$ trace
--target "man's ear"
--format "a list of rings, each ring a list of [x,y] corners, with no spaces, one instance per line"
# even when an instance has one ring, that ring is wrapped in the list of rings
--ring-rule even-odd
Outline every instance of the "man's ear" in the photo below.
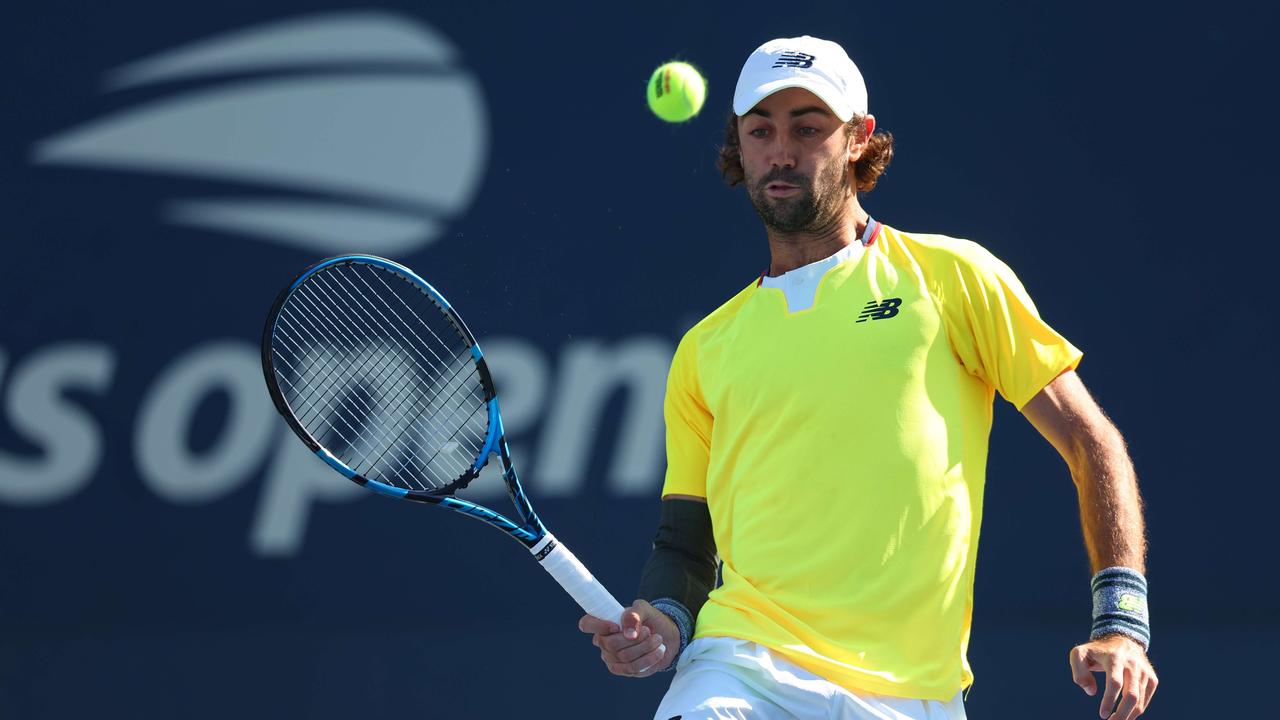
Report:
[[[876,125],[874,115],[869,114],[864,117],[862,132],[851,132],[849,135],[849,162],[855,162],[860,159],[866,147],[867,143],[874,132]]]

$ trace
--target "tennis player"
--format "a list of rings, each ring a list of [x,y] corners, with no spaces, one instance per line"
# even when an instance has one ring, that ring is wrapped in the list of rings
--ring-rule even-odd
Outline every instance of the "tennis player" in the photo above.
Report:
[[[1090,696],[1098,692],[1093,671],[1106,674],[1099,716],[1131,720],[1146,710],[1158,683],[1145,651],[1150,639],[1146,600],[1144,524],[1135,476],[1122,438],[1075,374],[1082,353],[1044,322],[1012,270],[977,244],[949,237],[905,232],[871,219],[858,197],[874,187],[892,157],[892,136],[876,129],[861,73],[838,44],[805,36],[767,42],[749,56],[739,77],[720,161],[727,182],[742,183],[764,223],[772,259],[767,271],[686,333],[674,355],[665,402],[668,464],[658,531],[637,599],[617,625],[586,617],[579,621],[614,674],[641,677],[677,669],[655,720],[719,718],[964,718],[962,691],[974,681],[966,658],[989,432],[995,392],[1017,407],[1065,459],[1077,487],[1085,542],[1094,572],[1091,638],[1068,653],[1072,678]],[[722,584],[716,586],[717,555],[722,562]]]

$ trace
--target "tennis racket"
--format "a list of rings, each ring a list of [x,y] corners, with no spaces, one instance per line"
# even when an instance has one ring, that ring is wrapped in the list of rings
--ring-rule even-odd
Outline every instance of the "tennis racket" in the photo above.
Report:
[[[387,259],[365,255],[343,255],[319,262],[303,271],[279,296],[269,314],[262,337],[262,361],[266,381],[273,403],[299,438],[328,465],[355,483],[388,497],[435,505],[490,524],[519,542],[588,614],[610,622],[619,622],[624,609],[571,552],[548,531],[536,513],[518,479],[508,451],[497,396],[484,356],[469,329],[443,295],[411,270]],[[493,454],[501,459],[504,483],[517,512],[514,519],[456,495],[476,479]]]

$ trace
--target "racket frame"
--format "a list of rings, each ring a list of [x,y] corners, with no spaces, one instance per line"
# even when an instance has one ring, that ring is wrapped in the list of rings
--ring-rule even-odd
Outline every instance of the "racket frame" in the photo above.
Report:
[[[264,376],[274,405],[292,430],[314,454],[349,480],[388,497],[442,506],[500,529],[535,554],[551,552],[555,542],[541,543],[549,535],[527,497],[515,471],[505,437],[496,390],[484,356],[473,334],[445,297],[430,284],[407,267],[386,258],[364,254],[345,254],[322,260],[304,269],[278,296],[269,312],[262,336],[261,351]],[[324,270],[343,263],[372,265],[398,274],[420,287],[439,308],[455,331],[468,346],[483,388],[488,417],[488,426],[485,442],[474,464],[450,484],[438,489],[423,491],[403,489],[361,475],[327,450],[301,425],[287,401],[277,380],[272,347],[275,329],[282,309],[289,298],[307,279]],[[503,468],[503,479],[509,496],[519,516],[518,522],[479,504],[454,496],[455,492],[464,488],[477,477],[494,454],[499,455]]]

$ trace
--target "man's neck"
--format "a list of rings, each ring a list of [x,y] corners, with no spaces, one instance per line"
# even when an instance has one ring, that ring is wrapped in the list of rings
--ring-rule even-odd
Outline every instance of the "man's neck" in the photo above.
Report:
[[[771,258],[768,276],[775,277],[789,271],[826,258],[859,240],[869,220],[869,215],[862,209],[854,196],[828,227],[793,233],[782,233],[767,229]]]

